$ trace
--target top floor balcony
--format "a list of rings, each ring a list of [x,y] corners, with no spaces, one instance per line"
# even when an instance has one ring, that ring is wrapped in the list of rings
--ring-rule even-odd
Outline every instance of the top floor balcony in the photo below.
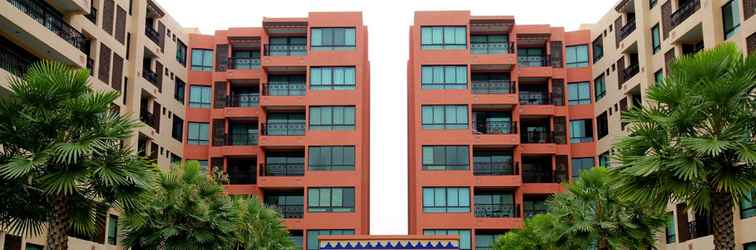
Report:
[[[672,13],[671,18],[671,24],[673,28],[685,21],[689,17],[695,13],[701,6],[700,0],[680,0],[678,3],[679,5],[676,11]]]
[[[89,46],[88,39],[80,32],[68,24],[65,20],[63,15],[53,7],[45,1],[39,0],[6,0],[8,2],[19,10],[27,15],[70,44],[86,54],[88,54]]]
[[[268,45],[267,43],[264,48],[265,56],[307,56],[307,38],[303,36],[302,37],[296,36],[298,37],[271,37]]]

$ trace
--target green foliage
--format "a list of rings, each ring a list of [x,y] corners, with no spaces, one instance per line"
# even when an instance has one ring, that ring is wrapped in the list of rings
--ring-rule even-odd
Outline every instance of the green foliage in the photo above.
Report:
[[[155,180],[156,168],[133,154],[131,150],[122,146],[121,141],[129,138],[138,123],[111,110],[111,105],[120,95],[116,92],[95,92],[90,89],[87,82],[89,75],[87,70],[77,70],[59,63],[43,61],[31,66],[23,77],[10,77],[11,95],[0,99],[0,196],[4,198],[0,205],[0,227],[8,229],[13,233],[39,235],[42,231],[44,223],[55,221],[66,225],[60,230],[71,231],[78,235],[93,235],[99,223],[104,223],[96,216],[103,213],[103,207],[112,207],[128,210],[138,207],[148,194],[146,192]],[[68,232],[49,232],[64,235]],[[59,210],[58,217],[54,213],[55,208]]]
[[[647,97],[652,104],[623,113],[624,120],[630,123],[629,136],[620,140],[615,146],[620,165],[616,171],[621,194],[635,202],[652,204],[660,208],[671,202],[684,202],[698,211],[711,211],[713,193],[726,193],[735,203],[756,187],[756,145],[753,138],[756,133],[756,118],[754,92],[756,85],[756,56],[744,57],[735,45],[727,43],[716,48],[678,59],[671,67],[670,75],[660,84],[649,89]],[[729,207],[736,204],[723,204]]]
[[[201,173],[198,161],[190,161],[184,166],[176,166],[169,172],[161,174],[158,187],[154,190],[155,195],[144,209],[126,214],[124,222],[125,245],[140,249],[190,249],[293,249],[293,244],[288,237],[288,231],[281,225],[282,221],[276,212],[266,208],[255,198],[232,198],[224,194],[223,184],[215,178],[209,178],[207,173]]]
[[[665,224],[664,215],[661,210],[656,210],[645,207],[620,198],[612,184],[609,171],[603,168],[595,168],[589,171],[584,171],[574,183],[568,187],[566,192],[553,195],[547,202],[550,211],[546,214],[538,215],[526,220],[524,229],[510,232],[499,238],[495,244],[495,249],[587,249],[595,246],[601,249],[645,249],[654,245],[656,232]]]

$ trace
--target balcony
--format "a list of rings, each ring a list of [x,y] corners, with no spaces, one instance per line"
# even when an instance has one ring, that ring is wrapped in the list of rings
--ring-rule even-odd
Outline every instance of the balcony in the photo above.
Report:
[[[304,212],[304,205],[288,205],[270,204],[266,204],[268,207],[276,211],[282,218],[287,219],[299,219],[303,218]]]
[[[513,218],[520,217],[519,209],[519,205],[515,204],[475,204],[474,211],[475,209],[475,217],[481,218]]]
[[[20,75],[24,73],[29,66],[38,60],[36,57],[22,48],[17,46],[9,41],[6,41],[4,38],[0,37],[0,68],[4,69],[9,72],[13,74]]]
[[[306,128],[306,123],[303,121],[278,121],[274,122],[272,121],[263,124],[262,134],[268,136],[304,136]]]
[[[154,128],[156,124],[156,116],[150,112],[146,109],[142,108],[144,109],[141,109],[139,118],[141,119],[139,120],[149,126]]]
[[[307,44],[280,44],[282,45],[276,44],[266,44],[264,50],[265,56],[307,56]]]
[[[231,60],[230,69],[242,70],[247,69],[259,69],[261,64],[260,58],[244,57],[232,57]]]
[[[479,162],[475,161],[473,165],[473,174],[476,176],[494,176],[515,175],[519,175],[519,168],[510,161],[492,162]]]
[[[473,125],[474,130],[473,131],[474,134],[495,135],[501,135],[516,134],[517,132],[516,123],[509,120],[486,120],[479,122],[475,122]]]
[[[629,80],[637,74],[638,74],[640,69],[638,64],[630,64],[632,65],[628,65],[622,72],[624,78],[622,79],[625,81]]]
[[[6,0],[12,5],[24,13],[73,46],[86,54],[89,49],[87,39],[83,34],[65,22],[64,16],[54,8],[44,1],[38,0]]]
[[[506,94],[512,94],[516,93],[516,85],[514,81],[506,80],[494,80],[480,81],[472,80],[472,93],[478,95]]]
[[[161,37],[158,31],[155,30],[152,26],[148,25],[146,26],[145,27],[145,35],[156,44],[160,44],[160,37]]]
[[[507,43],[505,42],[486,42],[480,43],[472,42],[470,49],[472,54],[511,54],[515,53],[515,47],[514,42]]]
[[[268,163],[263,165],[263,172],[264,176],[304,176],[304,163]]]
[[[701,6],[700,0],[689,0],[678,7],[676,11],[672,13],[671,18],[671,24],[673,28],[677,26],[683,22],[689,17],[695,13]]]
[[[632,20],[628,20],[628,23],[626,24],[618,30],[618,33],[620,41],[632,34],[636,29],[636,22],[633,18]]]
[[[520,99],[520,105],[551,105],[552,101],[551,97],[548,92],[532,91],[521,90],[519,95]]]
[[[712,227],[710,223],[708,223],[708,221],[703,220],[699,222],[697,221],[689,221],[688,224],[688,239],[695,239],[712,235]]]
[[[88,68],[89,74],[90,76],[94,76],[94,71],[95,61],[91,58],[87,58],[86,65],[87,70]]]
[[[232,133],[228,135],[226,139],[227,145],[232,146],[245,146],[258,145],[259,137],[258,133],[255,130],[254,132],[242,133]]]
[[[551,66],[551,59],[550,55],[542,56],[524,56],[520,55],[519,57],[518,55],[518,65],[522,67],[547,67]]]
[[[521,139],[522,143],[534,143],[539,144],[554,143],[554,136],[553,132],[547,131],[528,131],[523,133],[522,132],[522,137]]]
[[[306,85],[303,78],[303,82],[271,82],[264,86],[263,89],[264,92],[263,95],[268,96],[304,96],[306,93]]]
[[[231,95],[226,98],[226,107],[254,107],[259,106],[260,95],[257,93],[245,93],[243,94],[237,94]]]
[[[252,158],[253,159],[228,159],[228,163],[227,172],[229,178],[230,184],[235,185],[241,185],[256,184],[257,175],[255,165],[256,167],[256,159]]]
[[[159,78],[159,74],[155,72],[148,68],[143,68],[143,70],[142,74],[143,78],[155,86],[159,88],[161,87],[160,85]]]

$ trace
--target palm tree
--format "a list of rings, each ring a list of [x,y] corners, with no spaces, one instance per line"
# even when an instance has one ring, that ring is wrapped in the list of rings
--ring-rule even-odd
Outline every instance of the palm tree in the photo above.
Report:
[[[155,196],[143,209],[126,213],[124,219],[124,244],[135,249],[176,249],[187,250],[194,249],[223,250],[232,249],[238,237],[236,232],[239,215],[238,211],[229,197],[224,194],[223,186],[200,171],[199,163],[195,161],[188,161],[185,166],[176,166],[169,172],[160,174],[158,187],[154,189]]]
[[[235,200],[235,203],[241,215],[238,226],[239,240],[237,244],[237,249],[260,250],[292,250],[296,249],[289,237],[288,232],[283,225],[281,217],[276,211],[265,207],[257,198],[244,198]]]
[[[68,248],[68,232],[80,235],[93,235],[102,221],[103,208],[111,207],[127,210],[137,208],[146,195],[154,179],[155,168],[123,146],[122,141],[130,138],[136,122],[111,110],[111,105],[120,95],[116,92],[94,92],[88,86],[88,71],[74,69],[59,63],[44,61],[31,65],[23,77],[10,77],[10,95],[0,101],[0,174],[3,202],[0,218],[0,225],[17,234],[40,234],[45,224],[47,229],[47,249],[59,250]]]
[[[524,230],[516,231],[514,236],[506,235],[497,240],[502,247],[497,249],[509,249],[509,246],[520,244],[529,244],[545,249],[584,249],[595,247],[600,250],[611,249],[647,249],[654,246],[656,234],[665,223],[663,211],[647,208],[622,199],[618,196],[612,184],[608,169],[603,168],[595,168],[589,171],[583,171],[580,177],[572,185],[568,186],[566,192],[554,195],[547,202],[550,212],[540,217],[533,217],[527,221]]]
[[[623,113],[624,120],[630,123],[629,135],[616,143],[617,158],[620,163],[616,171],[620,193],[635,202],[651,204],[661,209],[671,203],[683,203],[699,212],[709,212],[713,215],[714,243],[716,249],[734,249],[733,216],[733,206],[756,186],[756,145],[753,138],[756,133],[756,103],[753,90],[756,85],[756,55],[744,57],[734,44],[727,43],[716,48],[678,59],[671,67],[668,77],[661,83],[648,89],[647,98],[651,104]]]

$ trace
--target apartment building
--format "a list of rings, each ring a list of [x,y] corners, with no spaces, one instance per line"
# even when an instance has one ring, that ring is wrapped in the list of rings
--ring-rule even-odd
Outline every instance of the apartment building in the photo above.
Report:
[[[469,11],[432,11],[415,13],[414,25],[410,29],[410,56],[408,64],[409,233],[429,235],[459,234],[461,249],[491,249],[494,238],[509,230],[522,227],[525,218],[545,211],[544,201],[550,195],[564,190],[559,182],[572,180],[584,169],[595,166],[594,104],[590,54],[590,32],[586,30],[567,32],[563,28],[546,25],[518,25],[512,16],[471,16]]]
[[[756,0],[622,0],[595,24],[582,27],[591,31],[592,75],[594,82],[595,111],[597,134],[597,155],[600,165],[611,166],[612,145],[618,137],[626,135],[626,124],[621,122],[621,112],[647,102],[644,97],[648,88],[664,78],[668,71],[668,65],[681,56],[695,53],[701,50],[715,47],[723,42],[733,42],[745,53],[754,53],[756,49]],[[659,249],[714,249],[710,216],[690,210],[683,204],[669,205],[668,227],[658,240]],[[733,208],[737,249],[756,249],[756,207],[754,203],[756,189],[749,199],[743,200],[740,205]]]
[[[141,120],[144,124],[127,143],[143,155],[155,160],[162,168],[167,168],[171,162],[182,159],[183,148],[181,134],[185,114],[184,105],[188,37],[167,13],[152,0],[60,0],[54,1],[32,0],[2,0],[0,4],[0,96],[8,94],[8,77],[23,71],[32,63],[42,59],[59,61],[77,68],[88,68],[91,74],[90,83],[93,89],[121,92],[121,99],[112,105],[115,110]],[[110,211],[99,235],[94,238],[71,236],[69,242],[70,249],[120,249],[118,230],[118,211]],[[45,237],[23,237],[0,232],[0,246],[7,250],[28,249],[44,249]]]
[[[186,108],[186,137],[184,141],[184,155],[186,160],[198,160],[203,168],[210,170],[225,170],[231,183],[225,187],[228,195],[257,196],[281,214],[293,240],[306,249],[318,249],[318,235],[335,235],[369,234],[369,102],[370,88],[367,27],[362,24],[362,14],[358,12],[312,12],[305,18],[263,18],[262,27],[218,29],[213,35],[189,34],[188,101]]]

